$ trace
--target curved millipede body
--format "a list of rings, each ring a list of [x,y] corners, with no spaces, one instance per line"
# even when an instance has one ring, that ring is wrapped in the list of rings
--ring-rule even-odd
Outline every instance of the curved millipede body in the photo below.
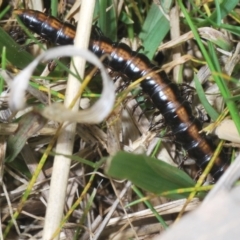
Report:
[[[113,42],[108,38],[95,33],[93,31],[89,45],[89,49],[99,57],[104,54],[108,54],[112,57],[105,65],[116,71],[120,71],[133,81],[145,76],[147,77],[141,83],[142,90],[149,95],[153,103],[160,111],[164,117],[166,124],[171,130],[176,142],[181,145],[188,153],[189,157],[195,159],[198,166],[203,169],[205,168],[214,153],[215,149],[211,139],[207,138],[204,133],[199,133],[202,128],[202,123],[193,115],[190,103],[182,97],[177,84],[171,82],[164,72],[159,72],[159,68],[151,63],[149,59],[144,55],[138,52],[132,51],[130,47],[123,43],[117,43]],[[34,32],[58,45],[63,45],[72,44],[75,36],[75,27],[69,24],[63,23],[57,19],[46,15],[40,12],[31,10],[15,10],[14,12],[28,28]],[[228,166],[228,157],[222,152],[217,158],[214,166],[210,172],[216,181]]]

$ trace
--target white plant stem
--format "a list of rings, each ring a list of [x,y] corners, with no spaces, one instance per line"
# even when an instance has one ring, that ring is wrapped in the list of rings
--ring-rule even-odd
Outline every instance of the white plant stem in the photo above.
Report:
[[[49,196],[47,209],[44,226],[43,239],[46,240],[52,239],[53,233],[55,232],[59,225],[62,220],[66,194],[66,190],[68,179],[69,171],[71,160],[63,156],[57,155],[54,159],[53,171],[52,176]],[[92,17],[94,8],[95,0],[83,0],[82,3],[78,23],[77,32],[75,40],[75,46],[82,48],[88,48],[88,44],[91,30],[92,22]],[[74,137],[75,135],[76,123],[66,124],[63,128],[57,142],[56,152],[60,152],[64,154],[71,155],[72,153]],[[70,75],[68,79],[64,105],[68,107],[76,95],[78,91],[80,86],[80,82],[71,75]],[[83,77],[84,70],[85,64],[85,60],[78,57],[74,57],[73,59],[75,66],[77,66],[78,71],[81,77]],[[72,110],[77,112],[79,104],[78,100]],[[75,71],[72,63],[70,68],[73,72]],[[58,236],[53,239],[56,240],[59,238]]]

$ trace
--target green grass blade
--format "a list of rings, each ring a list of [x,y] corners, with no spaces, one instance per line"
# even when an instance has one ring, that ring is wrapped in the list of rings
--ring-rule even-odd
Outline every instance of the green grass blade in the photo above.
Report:
[[[221,23],[219,22],[224,18],[236,7],[239,2],[238,0],[223,0],[219,7],[218,3],[219,2],[215,0],[214,2],[215,2],[216,9],[212,14],[210,18],[213,21],[217,23]]]
[[[221,21],[222,17],[221,16],[221,10],[218,0],[214,0],[216,9],[215,11],[216,13],[216,23],[219,25]]]
[[[2,70],[6,70],[7,61],[6,56],[6,47],[3,47],[1,57],[1,66]],[[0,93],[4,92],[3,91],[4,84],[4,80],[2,76],[0,74]]]
[[[168,227],[168,226],[164,220],[154,208],[150,202],[151,201],[145,200],[144,202],[146,206],[150,209],[157,219],[162,225],[166,230]],[[137,186],[132,186],[132,188],[136,194],[137,194],[139,198],[144,198],[143,194],[141,192],[138,188],[135,187]]]
[[[0,19],[2,19],[5,14],[11,9],[11,5],[7,5],[5,8],[5,9],[2,10],[0,14]]]
[[[197,93],[198,93],[198,98],[199,96],[200,101],[204,107],[208,114],[214,122],[215,121],[216,121],[219,115],[216,111],[210,104],[207,99],[205,95],[204,89],[203,89],[201,84],[198,79],[196,73],[194,76],[194,81]]]
[[[234,26],[227,24],[220,24],[219,27],[229,31],[230,32],[238,36],[240,36],[240,27],[238,26]]]
[[[219,5],[217,1],[215,1],[216,11],[215,9],[210,17],[204,16],[204,15],[201,11],[200,16],[201,14],[204,18],[204,20],[200,19],[198,19],[198,27],[203,26],[209,26],[209,23],[214,25],[215,26],[221,23],[221,20],[227,16],[237,5],[240,2],[237,0],[230,0],[232,1],[227,0],[223,0],[221,4]],[[197,6],[195,9],[199,12],[200,12]],[[192,2],[193,6],[194,8],[194,4]]]
[[[57,17],[58,9],[58,0],[51,0],[51,14],[52,16]]]
[[[213,64],[213,60],[208,53],[199,36],[198,32],[189,15],[189,14],[183,4],[182,1],[178,0],[178,3],[182,11],[185,16],[187,22],[192,31],[200,49],[212,73],[214,73],[220,72],[220,66],[217,70],[216,67],[220,65],[219,64],[217,60],[217,57],[214,57],[214,58],[216,62],[214,63]],[[219,88],[222,95],[225,101],[231,97],[231,94],[227,87],[225,82],[224,81],[219,75],[215,74],[213,74],[213,77]],[[229,110],[232,118],[237,128],[239,133],[240,133],[240,124],[238,111],[237,107],[234,102],[230,101],[227,101],[226,103]]]

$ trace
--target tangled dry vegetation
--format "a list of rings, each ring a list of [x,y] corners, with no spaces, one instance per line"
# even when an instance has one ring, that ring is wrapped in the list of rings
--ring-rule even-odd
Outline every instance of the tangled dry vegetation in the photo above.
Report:
[[[52,1],[13,1],[0,1],[1,30],[0,37],[1,58],[0,81],[1,103],[0,116],[1,202],[1,222],[0,239],[58,239],[90,239],[165,239],[218,239],[238,239],[239,233],[239,189],[234,184],[239,178],[239,164],[238,149],[240,141],[239,134],[240,125],[238,105],[239,83],[239,46],[238,41],[240,33],[239,23],[240,19],[238,1],[211,2],[189,1],[150,1],[109,1],[60,1],[56,4]],[[57,15],[63,21],[79,24],[74,45],[83,48],[88,46],[92,23],[98,24],[103,33],[114,41],[125,42],[138,52],[143,52],[166,72],[171,80],[179,85],[186,101],[190,101],[197,117],[207,124],[203,131],[209,133],[214,144],[220,143],[215,153],[224,151],[230,159],[237,160],[228,169],[210,193],[212,179],[207,168],[201,176],[202,171],[175,140],[168,127],[168,119],[164,120],[159,111],[153,105],[150,98],[143,94],[137,81],[133,83],[123,73],[107,69],[91,55],[76,50],[71,47],[49,52],[44,55],[46,50],[54,47],[53,43],[32,34],[17,21],[12,10],[21,8],[32,9]],[[82,59],[75,57],[74,64],[68,59],[60,56],[81,56],[89,61],[86,68]],[[31,68],[25,68],[33,60],[37,64]],[[171,228],[165,232],[174,222],[178,222]],[[216,232],[221,225],[221,234]]]

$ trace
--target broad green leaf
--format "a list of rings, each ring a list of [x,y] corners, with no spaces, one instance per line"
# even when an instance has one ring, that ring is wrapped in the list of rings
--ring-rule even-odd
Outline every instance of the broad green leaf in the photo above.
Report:
[[[159,6],[153,3],[149,11],[146,19],[143,26],[142,31],[139,36],[143,42],[143,46],[144,48],[143,53],[147,55],[150,59],[152,59],[158,46],[159,46],[166,35],[169,32],[170,26],[169,22],[165,16],[165,14]]]
[[[96,9],[98,9],[99,19],[99,26],[104,35],[115,41],[117,40],[117,17],[115,9],[115,5],[113,0],[100,0],[98,1],[97,2]]]
[[[112,177],[119,179],[127,179],[137,186],[152,193],[161,195],[161,193],[166,191],[175,190],[179,188],[192,187],[195,185],[194,181],[185,173],[181,170],[166,163],[157,159],[143,155],[136,155],[124,152],[119,152],[113,157],[108,159],[107,166],[105,170],[106,174]],[[176,191],[176,193],[170,196],[173,198],[182,198],[188,196],[187,194],[183,194]]]

